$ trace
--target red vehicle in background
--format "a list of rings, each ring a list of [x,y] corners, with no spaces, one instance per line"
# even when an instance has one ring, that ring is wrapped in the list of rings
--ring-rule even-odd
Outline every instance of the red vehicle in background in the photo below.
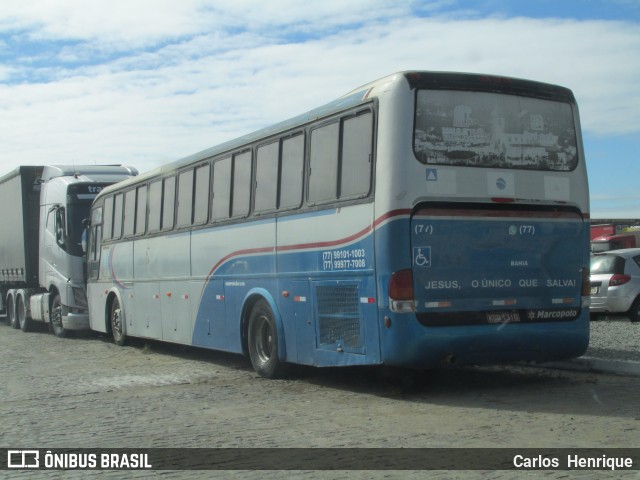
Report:
[[[619,225],[608,224],[606,225],[595,225],[591,227],[591,253],[598,253],[614,250],[640,247],[640,227],[636,226],[631,227]]]
[[[590,234],[590,238],[592,242],[595,238],[607,235],[613,235],[623,228],[627,227],[627,225],[623,226],[619,226],[615,224],[604,224],[600,225],[591,225]]]

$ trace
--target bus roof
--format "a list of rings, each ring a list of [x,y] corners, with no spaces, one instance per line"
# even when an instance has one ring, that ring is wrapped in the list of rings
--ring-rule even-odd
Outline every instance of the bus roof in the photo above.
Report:
[[[363,85],[324,105],[286,120],[168,163],[147,172],[114,185],[103,190],[99,197],[117,188],[126,187],[130,184],[143,182],[149,179],[178,170],[189,165],[233,150],[256,141],[285,131],[368,101],[389,89],[392,84],[407,82],[410,88],[477,90],[533,96],[575,103],[575,99],[571,90],[555,85],[528,80],[509,77],[472,73],[417,71],[400,71]]]

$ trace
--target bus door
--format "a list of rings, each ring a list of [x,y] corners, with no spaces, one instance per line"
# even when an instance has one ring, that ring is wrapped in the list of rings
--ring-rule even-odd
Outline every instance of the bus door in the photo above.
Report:
[[[411,225],[414,290],[418,319],[426,326],[517,323],[574,320],[580,315],[583,274],[582,267],[585,263],[584,223],[580,215],[573,211],[471,206],[460,208],[447,205],[447,207],[429,206],[415,212]]]

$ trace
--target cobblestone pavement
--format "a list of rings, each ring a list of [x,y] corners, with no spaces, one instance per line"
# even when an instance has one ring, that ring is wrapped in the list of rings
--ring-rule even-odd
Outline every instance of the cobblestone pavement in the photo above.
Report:
[[[640,378],[521,367],[464,368],[439,371],[413,377],[401,372],[378,369],[306,369],[288,380],[266,380],[256,376],[248,360],[239,356],[141,341],[119,348],[104,337],[92,334],[62,340],[44,332],[25,333],[0,324],[1,420],[0,445],[7,448],[84,448],[219,447],[562,447],[640,447]],[[275,471],[98,472],[108,478],[145,478],[153,475],[168,478],[343,478],[347,479],[384,478],[640,478],[638,472],[554,472],[312,471],[279,472]],[[89,472],[19,472],[28,478],[85,478]]]

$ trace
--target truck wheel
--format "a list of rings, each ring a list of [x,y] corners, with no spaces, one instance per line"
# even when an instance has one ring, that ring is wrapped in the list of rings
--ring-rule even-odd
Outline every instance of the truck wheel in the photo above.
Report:
[[[119,302],[117,298],[115,298],[112,303],[110,315],[110,324],[113,338],[116,345],[123,346],[126,342],[126,335],[124,331],[122,312]]]
[[[265,378],[275,378],[281,376],[285,373],[285,368],[278,358],[278,338],[275,320],[272,312],[267,302],[262,299],[256,303],[251,312],[248,330],[248,349],[250,358],[253,366],[258,375]]]
[[[22,331],[24,332],[28,332],[33,330],[33,321],[28,317],[25,303],[25,299],[22,295],[17,298],[16,314],[18,322]]]
[[[7,298],[7,315],[8,321],[12,328],[19,329],[20,325],[17,318],[13,300],[14,297],[11,296]]]
[[[69,331],[64,328],[62,322],[62,306],[59,294],[56,294],[52,302],[51,309],[51,330],[54,335],[61,338],[65,338],[69,336]]]

